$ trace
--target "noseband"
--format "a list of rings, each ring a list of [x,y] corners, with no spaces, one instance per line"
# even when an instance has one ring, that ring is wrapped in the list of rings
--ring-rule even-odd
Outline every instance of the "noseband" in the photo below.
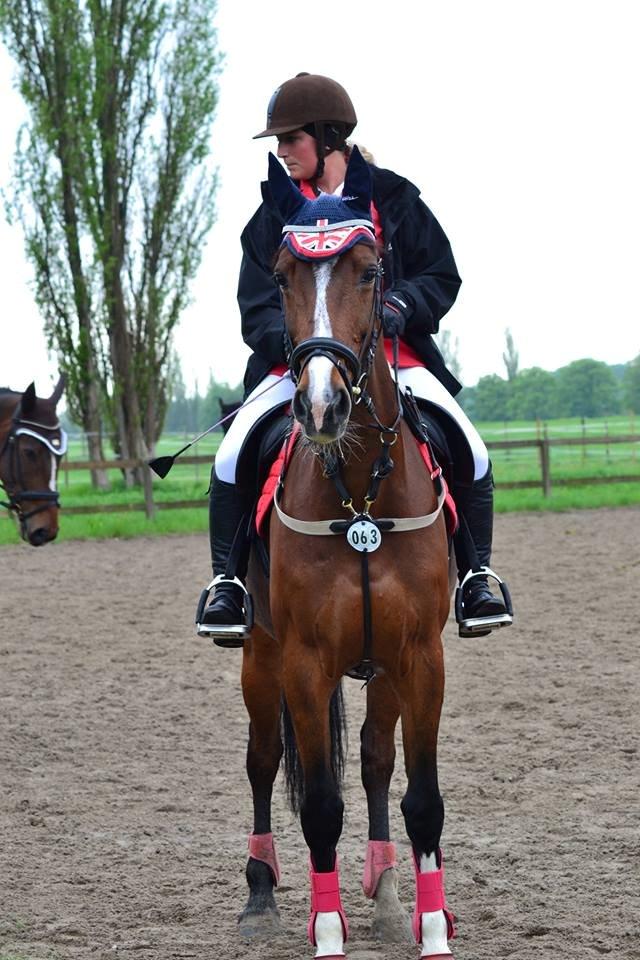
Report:
[[[339,340],[329,337],[311,337],[293,347],[287,330],[285,334],[288,364],[294,383],[298,383],[309,362],[316,357],[324,357],[332,363],[340,375],[349,394],[355,403],[360,402],[372,365],[381,331],[382,285],[383,270],[380,261],[377,266],[374,298],[366,337],[358,355]]]
[[[0,450],[0,461],[7,453],[8,457],[8,476],[4,482],[0,481],[0,488],[6,493],[7,501],[0,501],[0,505],[15,513],[20,523],[22,532],[26,532],[26,521],[38,513],[48,509],[52,506],[59,507],[59,494],[57,490],[31,490],[27,488],[23,472],[20,453],[20,437],[28,436],[45,445],[57,464],[65,453],[67,448],[67,435],[58,422],[52,425],[31,421],[21,417],[21,407],[19,406],[11,421],[11,427]],[[44,501],[38,506],[25,512],[24,505],[37,501]]]

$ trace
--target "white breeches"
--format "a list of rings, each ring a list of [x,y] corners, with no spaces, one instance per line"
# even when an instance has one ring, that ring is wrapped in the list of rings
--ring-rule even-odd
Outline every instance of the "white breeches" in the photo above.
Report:
[[[235,483],[237,459],[245,439],[254,423],[268,411],[292,399],[296,389],[288,374],[284,379],[269,373],[247,398],[244,405],[236,415],[221,443],[215,458],[215,473],[218,478],[227,483]],[[488,470],[489,460],[487,449],[479,434],[459,405],[442,384],[424,367],[417,366],[399,370],[399,381],[401,388],[410,387],[415,397],[429,401],[442,409],[457,423],[466,437],[474,458],[474,480],[483,477]]]

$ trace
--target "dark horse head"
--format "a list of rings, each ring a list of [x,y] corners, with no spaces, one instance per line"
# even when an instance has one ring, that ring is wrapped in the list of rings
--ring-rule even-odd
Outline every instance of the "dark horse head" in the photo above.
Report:
[[[273,198],[284,221],[283,240],[275,262],[274,277],[280,289],[290,350],[289,364],[297,386],[292,411],[311,443],[324,445],[336,442],[344,435],[350,416],[353,398],[358,398],[368,373],[379,334],[379,299],[381,274],[371,214],[371,178],[369,168],[355,147],[347,168],[342,197],[323,194],[307,200],[271,154],[269,160],[269,184]]]
[[[21,393],[9,390],[0,390],[0,486],[8,499],[0,502],[18,517],[22,539],[35,546],[39,546],[57,537],[59,497],[56,486],[57,467],[66,450],[67,438],[57,418],[56,407],[64,389],[64,381],[61,377],[49,399],[37,398],[33,382]]]

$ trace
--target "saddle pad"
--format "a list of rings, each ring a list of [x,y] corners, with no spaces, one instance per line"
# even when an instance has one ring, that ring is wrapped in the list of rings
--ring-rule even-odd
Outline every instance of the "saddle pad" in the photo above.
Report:
[[[276,487],[282,474],[286,469],[290,461],[300,430],[300,425],[296,422],[290,436],[284,441],[276,458],[272,463],[258,499],[255,514],[255,525],[258,536],[264,537]]]
[[[258,536],[264,537],[276,487],[281,476],[289,464],[298,436],[300,428],[296,422],[294,431],[282,446],[278,455],[271,466],[258,500],[255,516],[255,525]],[[444,508],[447,528],[449,535],[453,535],[457,530],[458,522],[456,505],[438,465],[434,464],[427,444],[416,440],[426,468],[433,479],[440,473],[440,480],[444,485],[446,491]]]
[[[434,464],[428,444],[418,441],[416,437],[419,450],[432,479],[440,472],[440,479],[444,486],[446,492],[444,505],[446,526],[449,535],[453,536],[457,530],[458,526],[458,518],[456,505],[439,465]]]

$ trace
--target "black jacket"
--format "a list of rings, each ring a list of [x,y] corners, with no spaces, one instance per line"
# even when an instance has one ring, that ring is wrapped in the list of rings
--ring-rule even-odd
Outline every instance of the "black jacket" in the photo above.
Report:
[[[371,166],[373,182],[373,201],[380,217],[384,241],[383,261],[385,289],[393,288],[413,308],[403,338],[416,352],[427,367],[454,396],[462,386],[448,370],[431,334],[438,333],[440,321],[455,301],[461,283],[448,239],[435,217],[420,198],[418,187],[391,171]],[[272,200],[268,183],[262,183],[263,202],[245,228],[241,237],[243,255],[239,277],[238,300],[241,314],[243,339],[254,352],[248,362],[244,382],[246,393],[252,391],[273,365],[286,362],[283,338],[284,324],[279,292],[272,276],[272,268],[282,237],[283,222]]]

